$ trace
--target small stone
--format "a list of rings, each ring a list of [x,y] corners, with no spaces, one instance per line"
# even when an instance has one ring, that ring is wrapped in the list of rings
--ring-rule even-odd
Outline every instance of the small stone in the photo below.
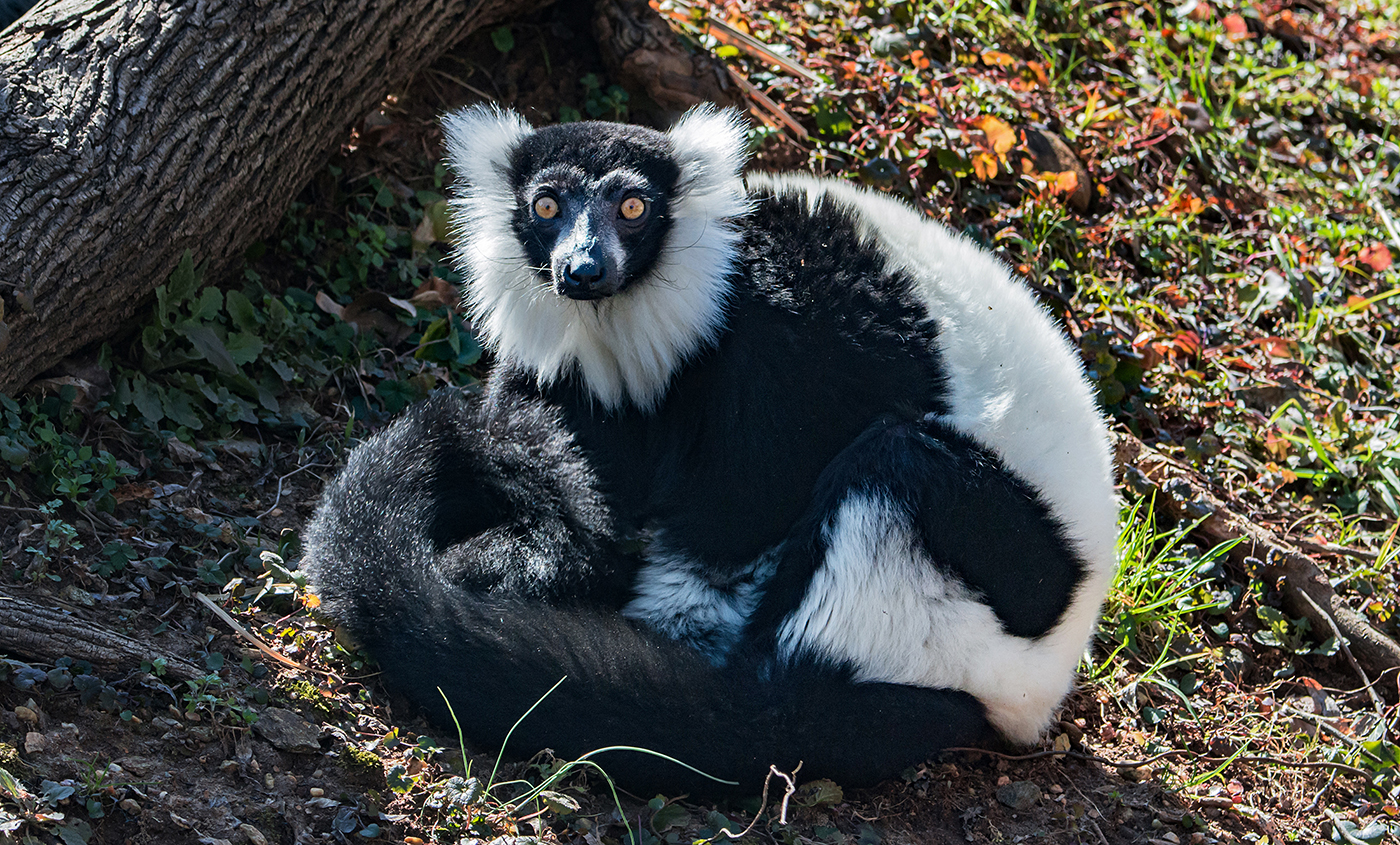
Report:
[[[178,463],[187,464],[197,461],[201,456],[199,450],[181,441],[176,436],[171,436],[166,442],[167,450],[173,460]]]
[[[84,607],[95,607],[96,601],[91,593],[75,585],[71,584],[64,587],[60,592],[60,598],[68,603]]]
[[[138,802],[130,798],[126,798],[118,802],[118,807],[129,815],[139,815],[141,812],[141,807]]]
[[[324,797],[324,789],[317,787],[309,787],[309,794],[311,798],[319,798]]]
[[[216,445],[216,450],[224,454],[237,457],[250,462],[256,461],[261,457],[263,450],[262,445],[256,441],[244,439],[227,441]]]
[[[14,708],[14,714],[19,720],[28,724],[37,724],[38,720],[38,714],[32,708],[21,705]]]
[[[1057,794],[1063,793],[1064,790],[1063,787],[1058,784],[1052,784],[1047,790],[1052,793]]]
[[[271,790],[275,788],[275,779],[273,774],[269,772],[264,775],[264,784],[266,789]]]
[[[1077,210],[1082,212],[1087,210],[1092,199],[1094,191],[1090,175],[1078,156],[1060,136],[1050,131],[1027,127],[1025,131],[1027,145],[1037,171],[1049,173],[1074,172],[1077,186],[1067,197],[1068,202]]]
[[[268,841],[263,833],[256,827],[250,824],[245,823],[240,825],[238,829],[251,845],[267,845]]]
[[[1028,781],[1015,781],[1000,787],[996,790],[996,797],[998,801],[1015,811],[1020,812],[1027,810],[1036,804],[1041,799],[1041,789],[1035,784]]]
[[[292,753],[320,753],[320,729],[294,712],[279,708],[266,708],[261,713],[253,728],[256,733],[280,750]]]
[[[26,753],[34,754],[43,752],[47,746],[47,739],[42,733],[30,731],[26,733],[24,741],[24,746]]]

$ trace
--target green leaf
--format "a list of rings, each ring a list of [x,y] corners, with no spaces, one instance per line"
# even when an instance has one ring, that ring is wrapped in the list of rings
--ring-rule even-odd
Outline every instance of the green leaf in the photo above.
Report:
[[[229,335],[226,346],[232,360],[239,365],[250,363],[258,359],[264,348],[264,342],[255,335],[247,332],[237,332]]]
[[[132,402],[145,420],[157,425],[165,416],[163,404],[157,387],[149,383],[143,375],[137,373],[132,380]]]
[[[0,787],[13,798],[18,800],[27,793],[27,792],[15,777],[4,768],[0,768]]]
[[[203,423],[192,396],[188,392],[175,388],[168,388],[162,392],[162,407],[165,416],[179,424],[195,430],[203,429]]]
[[[663,834],[669,829],[683,827],[689,823],[690,814],[681,804],[673,803],[663,807],[654,814],[651,820],[651,828],[658,834]]]
[[[256,333],[260,327],[258,315],[254,307],[247,297],[238,291],[229,291],[226,295],[226,307],[235,327],[244,332],[251,333]]]
[[[233,375],[240,373],[237,366],[224,343],[211,327],[186,321],[176,326],[176,331],[187,338],[204,359],[226,374]]]
[[[215,319],[223,308],[223,293],[216,288],[209,287],[203,290],[197,303],[192,309],[193,318],[203,322],[208,322]]]
[[[91,840],[93,831],[90,825],[83,821],[75,819],[67,822],[57,829],[57,835],[65,845],[87,845]]]
[[[493,30],[490,37],[493,44],[500,52],[505,53],[510,51],[515,45],[514,37],[509,26],[503,26]]]
[[[200,280],[195,268],[190,250],[185,250],[176,268],[170,275],[167,285],[163,286],[165,293],[163,304],[172,308],[189,300],[198,286]]]

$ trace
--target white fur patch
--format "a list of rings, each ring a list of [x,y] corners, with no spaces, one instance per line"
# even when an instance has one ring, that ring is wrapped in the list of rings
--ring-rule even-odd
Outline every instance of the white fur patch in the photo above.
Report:
[[[801,605],[784,622],[779,631],[780,658],[788,659],[808,653],[851,663],[858,681],[895,683],[968,691],[982,702],[993,725],[1011,740],[1027,743],[1035,741],[1068,688],[1074,666],[1066,670],[1055,655],[1055,643],[1018,637],[1005,633],[991,608],[961,582],[940,572],[925,555],[910,528],[910,517],[884,499],[854,494],[845,501],[826,530],[829,552],[813,579]]]
[[[648,563],[638,571],[634,585],[635,597],[622,610],[623,615],[673,639],[690,644],[715,664],[723,664],[725,657],[738,641],[749,618],[761,598],[764,586],[776,568],[776,556],[771,553],[762,557],[724,587],[716,586],[706,575],[705,564],[692,558],[663,551],[654,546],[647,554]]]
[[[1012,690],[1025,693],[1019,710],[1002,701],[991,709],[1005,713],[993,720],[1011,738],[1032,742],[1072,683],[1074,670],[1094,627],[1103,597],[1116,568],[1117,503],[1113,490],[1110,448],[1106,429],[1077,356],[1029,292],[996,257],[893,198],[842,183],[805,176],[750,175],[749,185],[808,197],[810,203],[823,194],[852,209],[863,227],[862,236],[880,244],[893,269],[905,272],[915,280],[915,292],[939,327],[938,346],[948,379],[950,413],[941,420],[995,453],[1006,467],[1034,489],[1064,527],[1087,571],[1061,621],[1036,641],[989,641],[997,655],[969,665],[976,676],[954,684],[991,703]],[[966,632],[1000,631],[989,608],[985,608],[985,626],[962,625]],[[946,649],[964,649],[958,634],[950,629]],[[931,665],[928,682],[950,683],[941,671]],[[895,673],[881,680],[897,680],[909,673]]]
[[[443,121],[452,165],[465,182],[453,204],[459,263],[468,279],[466,302],[487,346],[499,356],[533,373],[541,386],[555,382],[577,367],[593,398],[610,410],[629,402],[647,410],[655,407],[681,363],[714,341],[722,326],[741,234],[735,222],[749,211],[739,172],[747,156],[743,125],[735,114],[703,106],[691,110],[667,133],[681,171],[676,196],[671,205],[672,226],[653,272],[618,294],[600,301],[577,301],[554,294],[551,283],[530,266],[510,224],[516,201],[506,181],[509,151],[532,131],[518,114],[480,105],[450,115]]]

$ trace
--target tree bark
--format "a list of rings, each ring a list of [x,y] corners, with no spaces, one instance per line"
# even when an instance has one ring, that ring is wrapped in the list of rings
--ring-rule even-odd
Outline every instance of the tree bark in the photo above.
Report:
[[[542,7],[549,0],[45,0],[0,40],[0,345],[0,391],[13,391],[76,348],[110,334],[168,276],[186,249],[208,266],[212,280],[234,268],[246,246],[273,226],[291,199],[359,120],[391,90],[474,29]]]
[[[182,658],[167,654],[142,642],[98,624],[85,621],[58,608],[40,605],[11,594],[4,588],[0,588],[0,650],[51,664],[62,657],[84,660],[100,668],[130,670],[139,667],[143,661],[165,660],[165,674],[184,681],[205,674],[199,667]]]

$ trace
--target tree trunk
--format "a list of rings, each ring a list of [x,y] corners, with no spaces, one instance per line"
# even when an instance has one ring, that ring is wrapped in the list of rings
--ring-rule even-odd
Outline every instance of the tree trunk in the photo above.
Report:
[[[358,121],[391,90],[475,28],[542,7],[547,0],[46,0],[0,40],[0,347],[0,391],[13,391],[72,351],[112,332],[168,276],[185,250],[209,264],[212,280],[233,268],[247,245],[270,230],[292,198]]]

